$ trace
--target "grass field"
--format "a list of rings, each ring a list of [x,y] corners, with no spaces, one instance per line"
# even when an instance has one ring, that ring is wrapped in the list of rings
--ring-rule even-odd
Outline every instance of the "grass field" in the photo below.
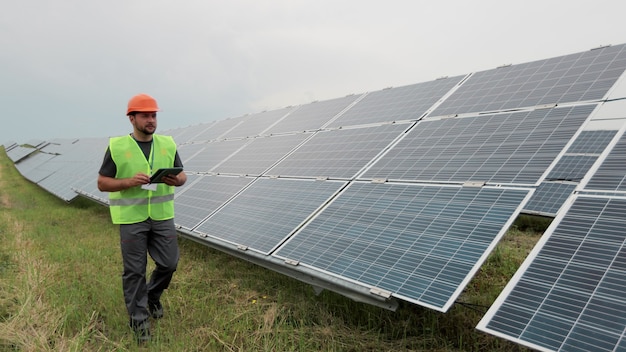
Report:
[[[232,257],[193,241],[180,239],[181,260],[171,285],[162,298],[166,316],[152,325],[153,341],[145,346],[137,346],[128,328],[121,287],[121,259],[117,227],[111,224],[107,208],[85,199],[79,199],[68,204],[22,178],[0,147],[0,351],[342,351],[524,351],[520,346],[477,331],[475,326],[536,242],[546,225],[544,221],[523,217],[516,222],[459,298],[463,304],[455,304],[446,314],[404,303],[394,312],[354,301],[332,292],[323,292],[317,297],[311,287],[298,281]]]

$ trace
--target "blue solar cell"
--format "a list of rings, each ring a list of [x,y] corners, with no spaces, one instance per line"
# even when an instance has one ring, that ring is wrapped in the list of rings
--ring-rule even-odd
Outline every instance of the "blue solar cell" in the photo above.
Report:
[[[283,119],[264,132],[264,134],[276,134],[292,132],[298,132],[318,130],[323,127],[333,118],[354,103],[359,98],[358,94],[324,101],[315,102],[300,106]]]
[[[594,105],[583,106],[536,110],[532,111],[461,118],[421,121],[397,144],[365,173],[361,178],[380,178],[398,180],[476,182],[535,184],[541,177],[596,106]]]
[[[526,205],[524,209],[524,212],[537,214],[545,216],[555,216],[564,203],[569,198],[576,188],[578,184],[572,183],[548,182],[544,182],[539,185]]]
[[[387,124],[379,126],[362,128],[340,129],[317,132],[314,136],[274,167],[267,171],[265,175],[297,177],[318,177],[341,178],[349,179],[353,177],[379,154],[408,128],[410,124]]]
[[[530,191],[518,189],[412,185],[403,184],[352,183],[330,205],[275,253],[277,257],[300,261],[303,265],[370,286],[386,290],[406,300],[441,310],[446,310],[460,292],[460,288],[477,269],[480,261],[488,250],[498,239],[504,225],[514,216]]]
[[[386,89],[369,93],[343,114],[326,127],[337,127],[407,120],[418,120],[439,100],[455,86],[460,82],[463,76],[447,78],[400,87]]]
[[[524,265],[525,270],[518,273],[505,289],[506,293],[498,300],[479,324],[479,329],[502,336],[533,348],[557,351],[581,350],[614,351],[623,341],[626,324],[626,235],[623,230],[626,226],[626,199],[578,195],[563,217],[548,235],[547,240],[533,252]]]
[[[201,177],[196,181],[192,179],[198,176],[189,175],[187,183],[191,184],[176,196],[175,209],[176,213],[175,222],[179,225],[189,229],[193,229],[219,207],[240,191],[253,180],[252,178],[236,177],[206,176]]]
[[[297,133],[299,134],[268,136],[251,139],[249,143],[239,150],[226,160],[212,169],[212,172],[223,174],[236,174],[260,176],[264,171],[280,160],[312,134],[308,133]]]
[[[483,112],[504,110],[548,104],[596,100],[602,98],[626,69],[626,44],[578,53],[475,73],[468,79],[429,116],[449,115],[473,112]]]
[[[249,140],[243,139],[237,140],[229,140],[215,141],[207,143],[200,143],[181,146],[179,149],[183,159],[184,158],[183,162],[186,171],[195,172],[209,172],[249,142]]]
[[[624,134],[610,152],[599,168],[591,178],[584,189],[593,190],[618,191],[622,192],[626,190],[626,134]]]
[[[258,179],[253,184],[195,229],[196,232],[239,245],[244,245],[250,249],[264,253],[268,253],[277,246],[345,184],[344,182],[305,180],[273,179]]]

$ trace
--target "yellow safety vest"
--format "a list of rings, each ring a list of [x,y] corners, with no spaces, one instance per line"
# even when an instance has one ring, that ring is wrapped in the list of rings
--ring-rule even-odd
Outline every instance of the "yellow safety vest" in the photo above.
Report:
[[[174,217],[174,186],[169,186],[163,183],[158,183],[156,191],[145,190],[138,186],[116,192],[109,192],[109,208],[113,224],[130,224],[140,222],[150,218],[156,220],[166,220]],[[173,166],[176,150],[176,144],[171,136],[153,135],[153,140],[149,158],[147,159],[138,144],[130,135],[118,137],[110,138],[109,145],[111,156],[117,167],[116,178],[129,178],[140,172],[150,175],[156,170]]]

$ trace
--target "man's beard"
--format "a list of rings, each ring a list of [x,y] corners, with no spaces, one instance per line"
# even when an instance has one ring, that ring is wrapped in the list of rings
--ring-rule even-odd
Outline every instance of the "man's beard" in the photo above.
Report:
[[[152,135],[156,131],[156,127],[153,127],[150,132],[147,127],[143,127],[145,128],[139,128],[139,131],[146,135]]]

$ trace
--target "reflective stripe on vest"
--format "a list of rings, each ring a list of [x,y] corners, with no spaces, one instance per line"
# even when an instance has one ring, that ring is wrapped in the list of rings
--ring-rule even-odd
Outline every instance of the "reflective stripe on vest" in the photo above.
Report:
[[[109,199],[109,205],[118,206],[141,205],[154,204],[166,202],[174,200],[174,194],[168,194],[170,195],[158,196],[154,196],[149,199],[147,198],[132,198]]]
[[[157,220],[166,220],[174,217],[174,187],[159,182],[156,191],[145,190],[139,186],[116,192],[109,192],[109,207],[113,224],[128,224],[140,222],[150,218]],[[140,172],[150,175],[152,171],[162,168],[173,166],[176,150],[176,146],[172,138],[168,136],[154,135],[150,154],[153,165],[151,166],[137,143],[130,135],[111,138],[109,144],[111,156],[117,167],[116,178],[129,178]]]

